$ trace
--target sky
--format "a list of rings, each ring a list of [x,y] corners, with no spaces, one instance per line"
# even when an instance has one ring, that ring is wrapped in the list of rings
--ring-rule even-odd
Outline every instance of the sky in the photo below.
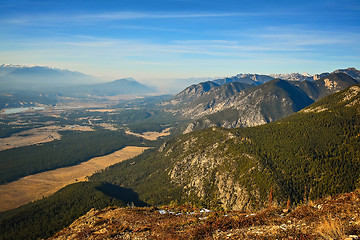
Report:
[[[290,0],[129,0],[112,1],[108,0],[89,1],[65,0],[50,1],[46,0],[0,0],[0,64],[18,64],[47,66],[78,71],[93,75],[104,80],[112,80],[129,77],[149,84],[168,86],[176,83],[169,79],[210,78],[232,76],[241,73],[252,73],[269,74],[274,73],[307,72],[311,74],[333,71],[340,68],[355,67],[360,69],[360,0],[304,0],[300,1]]]

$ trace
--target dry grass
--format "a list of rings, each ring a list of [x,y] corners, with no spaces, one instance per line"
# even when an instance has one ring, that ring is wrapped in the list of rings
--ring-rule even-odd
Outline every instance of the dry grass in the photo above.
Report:
[[[340,240],[345,238],[346,236],[345,234],[346,228],[345,224],[339,219],[333,218],[330,216],[326,216],[323,220],[318,227],[317,231],[324,239],[331,240]]]
[[[41,173],[28,176],[8,184],[0,185],[0,211],[3,211],[15,208],[28,202],[42,198],[44,196],[48,196],[54,193],[60,189],[70,184],[80,181],[85,181],[86,177],[91,175],[97,171],[105,168],[109,166],[136,156],[143,152],[148,147],[142,147],[128,146],[118,151],[104,156],[93,158],[86,162],[74,166],[61,168]]]
[[[80,232],[82,237],[89,239],[187,239],[256,239],[273,240],[277,239],[300,240],[334,239],[343,239],[352,235],[360,236],[360,191],[317,200],[310,205],[305,204],[298,207],[290,213],[284,213],[282,208],[276,207],[269,207],[261,211],[251,213],[238,211],[217,211],[204,213],[192,205],[179,205],[162,206],[160,210],[167,210],[167,214],[160,214],[157,208],[153,207],[147,208],[109,208],[102,211],[92,211],[75,222],[68,228],[58,233],[53,239],[76,239],[76,234]],[[90,236],[85,236],[90,226],[91,232]]]
[[[28,146],[34,145],[36,144],[50,142],[56,140],[61,140],[61,135],[57,132],[62,131],[95,131],[91,127],[87,126],[71,125],[62,126],[53,125],[37,128],[35,128],[17,133],[14,134],[9,137],[4,138],[0,138],[0,151],[1,151],[13,148]]]

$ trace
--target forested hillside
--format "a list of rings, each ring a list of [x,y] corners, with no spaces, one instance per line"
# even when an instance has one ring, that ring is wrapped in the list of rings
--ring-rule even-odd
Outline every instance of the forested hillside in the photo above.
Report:
[[[61,140],[56,140],[48,143],[0,151],[0,184],[13,181],[19,178],[32,174],[67,166],[75,165],[88,160],[93,157],[108,154],[114,151],[129,145],[143,146],[144,140],[124,133],[120,131],[113,131],[98,129],[97,131],[89,132],[60,132],[63,136]]]
[[[292,201],[299,202],[306,198],[314,199],[330,194],[350,191],[359,186],[360,154],[360,117],[359,113],[360,105],[360,86],[355,86],[323,99],[317,103],[287,118],[272,123],[257,127],[228,130],[221,128],[212,128],[184,135],[169,141],[156,152],[145,154],[130,161],[118,164],[108,170],[93,176],[91,181],[108,181],[114,184],[131,188],[140,195],[140,199],[151,204],[163,204],[172,201],[194,201],[207,206],[219,206],[232,209],[257,208],[264,206],[268,200],[268,195],[271,189],[277,202],[285,202],[289,197]]]

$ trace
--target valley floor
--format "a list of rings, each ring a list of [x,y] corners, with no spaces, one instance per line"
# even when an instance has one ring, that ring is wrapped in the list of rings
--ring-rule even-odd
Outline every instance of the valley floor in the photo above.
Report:
[[[11,183],[0,185],[0,212],[3,211],[15,208],[28,202],[40,199],[40,198],[48,196],[54,193],[60,189],[72,183],[85,180],[87,176],[91,175],[97,171],[104,169],[109,166],[136,156],[142,153],[147,147],[128,146],[113,153],[103,156],[94,158],[75,166],[61,168],[36,174],[27,176]]]
[[[92,210],[65,229],[61,231],[51,238],[60,240],[67,239],[305,239],[360,239],[360,189],[354,192],[326,198],[301,205],[289,211],[273,206],[258,212],[253,213],[233,211],[211,211],[204,209],[197,209],[190,206],[178,206],[158,208],[153,207],[143,208],[108,208],[101,210]]]

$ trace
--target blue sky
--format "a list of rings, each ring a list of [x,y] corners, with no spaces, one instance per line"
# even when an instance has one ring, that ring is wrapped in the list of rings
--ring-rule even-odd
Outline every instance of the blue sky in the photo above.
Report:
[[[164,85],[168,84],[167,79],[198,77],[217,77],[230,76],[239,73],[277,73],[300,72],[318,73],[352,66],[360,69],[360,0],[328,0],[313,1],[273,0],[206,0],[150,0],[88,1],[1,0],[0,5],[0,63],[35,65],[43,65],[80,71],[108,80],[126,77],[132,77],[141,81]]]

